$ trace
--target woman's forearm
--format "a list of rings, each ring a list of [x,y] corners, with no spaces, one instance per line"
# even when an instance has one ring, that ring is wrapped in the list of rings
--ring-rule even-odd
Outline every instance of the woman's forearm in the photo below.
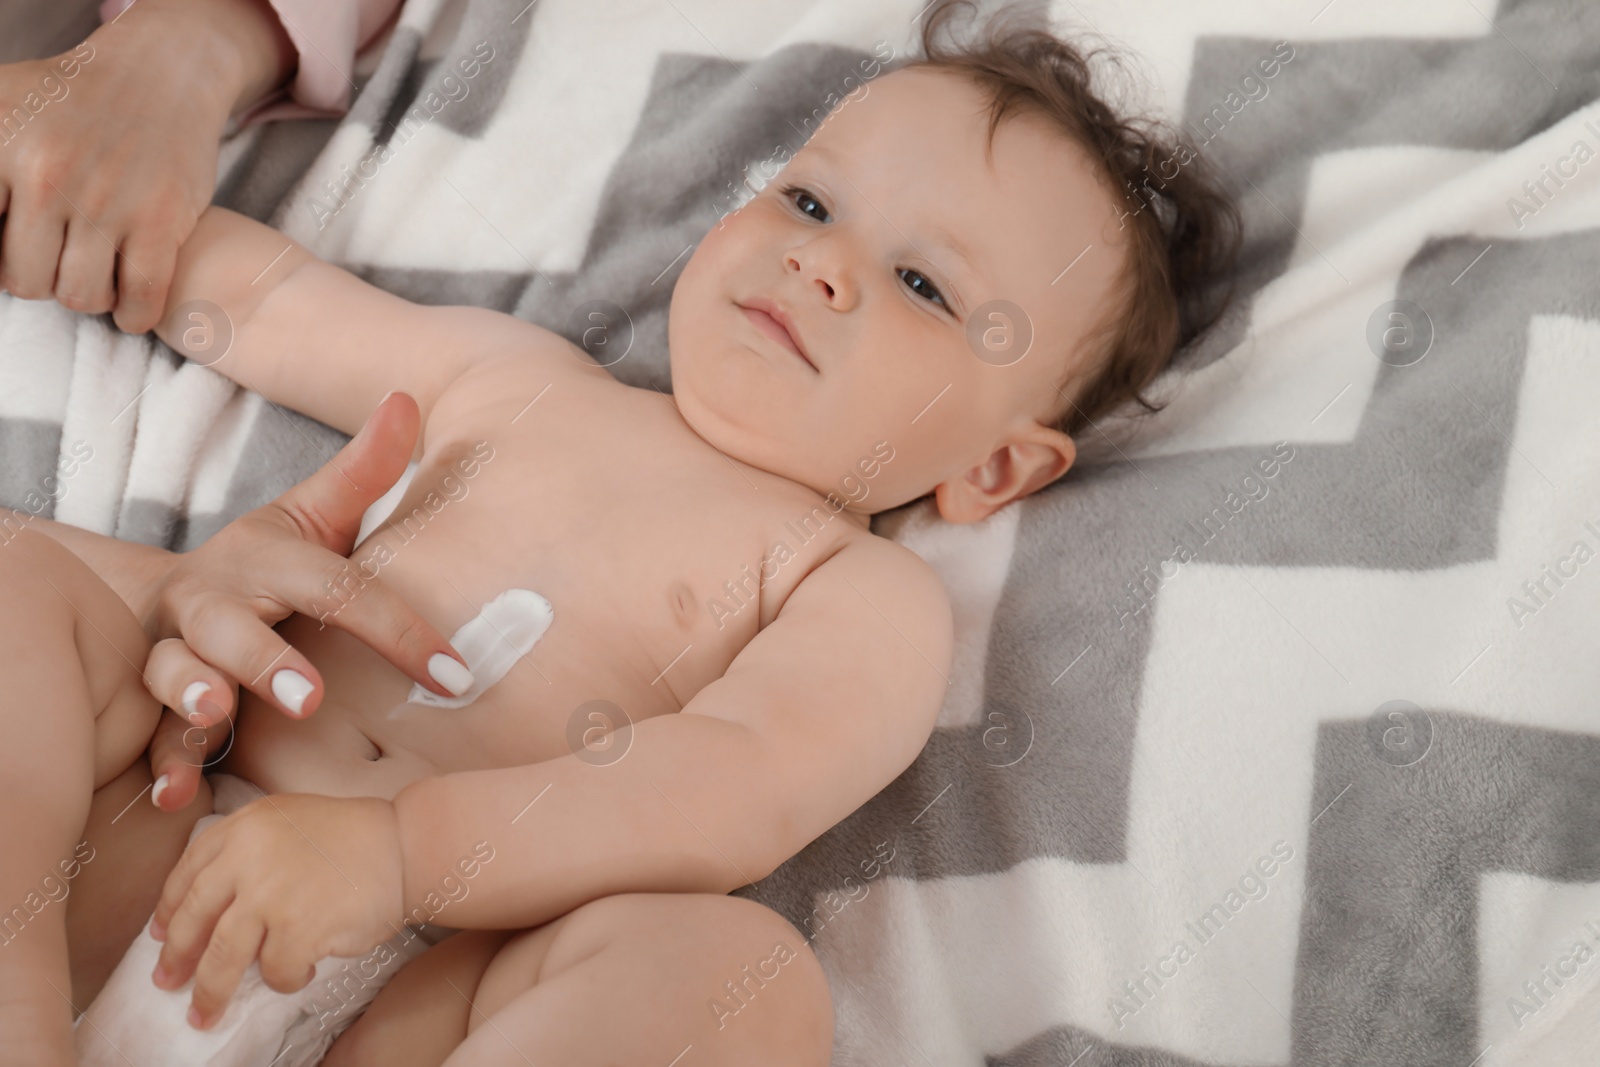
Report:
[[[135,542],[118,540],[83,528],[38,517],[24,511],[0,507],[0,553],[24,529],[50,536],[77,555],[121,597],[148,630],[160,578],[170,570],[177,557],[175,553]]]

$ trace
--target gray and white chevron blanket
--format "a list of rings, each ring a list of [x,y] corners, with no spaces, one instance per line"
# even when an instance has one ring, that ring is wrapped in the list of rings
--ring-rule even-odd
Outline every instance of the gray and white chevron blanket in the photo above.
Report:
[[[1239,194],[1248,230],[1239,311],[1167,378],[1171,407],[1054,486],[974,527],[943,526],[923,504],[880,517],[878,527],[935,563],[954,597],[958,645],[949,697],[931,744],[900,779],[770,877],[740,892],[782,911],[808,936],[832,980],[838,1065],[1414,1065],[1595,1064],[1600,1053],[1600,402],[1600,6],[1581,0],[1205,0],[1068,0],[1034,10],[1066,30],[1095,30],[1143,56],[1129,100],[1184,126]],[[272,224],[376,284],[420,302],[490,305],[567,333],[573,308],[606,299],[630,313],[635,343],[612,371],[630,384],[665,389],[667,296],[689,250],[828,98],[850,92],[872,60],[907,54],[924,0],[537,0],[411,0],[385,50],[362,71],[349,117],[255,128],[229,142],[217,200]],[[97,320],[7,299],[0,303],[0,502],[117,535],[182,550],[314,471],[345,438]]]

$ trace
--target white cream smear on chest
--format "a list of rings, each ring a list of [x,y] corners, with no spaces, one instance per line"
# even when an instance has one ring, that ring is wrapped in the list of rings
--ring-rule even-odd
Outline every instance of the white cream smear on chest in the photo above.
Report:
[[[444,708],[459,708],[469,705],[506,675],[514,664],[531,650],[553,621],[553,611],[549,601],[533,591],[511,587],[485,604],[477,615],[461,626],[450,638],[451,645],[461,654],[473,676],[473,684],[466,692],[454,697],[438,695],[414,683],[406,703],[391,710],[388,717],[393,718],[410,704]]]

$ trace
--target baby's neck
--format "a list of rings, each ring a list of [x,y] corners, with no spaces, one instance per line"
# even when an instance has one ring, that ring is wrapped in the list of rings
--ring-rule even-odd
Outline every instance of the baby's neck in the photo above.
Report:
[[[677,404],[676,397],[672,397],[674,407],[685,428],[709,448],[733,462],[758,469],[772,477],[778,478],[800,489],[808,490],[826,499],[831,496],[844,503],[844,507],[837,511],[836,517],[866,532],[870,532],[872,514],[854,509],[834,486],[819,487],[772,470],[755,461],[722,449],[699,432]]]

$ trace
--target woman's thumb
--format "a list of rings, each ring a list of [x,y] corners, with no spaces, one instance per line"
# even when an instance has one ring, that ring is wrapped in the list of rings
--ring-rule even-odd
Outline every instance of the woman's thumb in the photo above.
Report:
[[[296,521],[308,540],[343,556],[352,550],[364,513],[397,482],[411,460],[420,428],[420,411],[413,397],[398,391],[387,394],[360,430],[326,465],[273,501]]]

